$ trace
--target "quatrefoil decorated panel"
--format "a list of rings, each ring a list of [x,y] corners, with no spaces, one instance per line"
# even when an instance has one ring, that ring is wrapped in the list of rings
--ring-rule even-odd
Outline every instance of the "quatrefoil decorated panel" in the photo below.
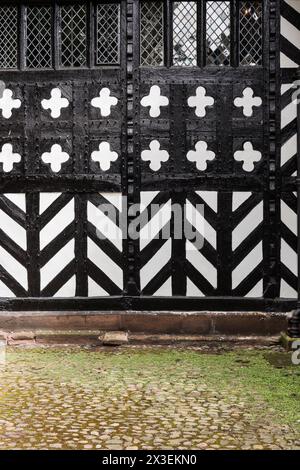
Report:
[[[17,169],[19,167],[22,160],[22,156],[16,148],[14,148],[13,144],[10,142],[6,142],[1,145],[0,146],[0,165],[1,173],[10,173]]]
[[[215,86],[213,82],[209,81],[199,81],[199,84],[195,85],[187,84],[185,87],[185,92],[183,102],[184,115],[187,129],[196,132],[200,132],[204,131],[211,132],[216,129],[216,123],[218,119],[219,107],[221,96],[221,92],[220,88]]]
[[[62,82],[54,83],[56,82],[45,85],[39,85],[38,90],[38,95],[36,98],[36,106],[39,110],[42,122],[47,122],[52,129],[64,127],[63,128],[69,127],[72,130],[73,112],[73,90],[75,92],[71,83],[67,82]]]
[[[172,166],[171,149],[169,140],[165,138],[159,136],[158,138],[153,137],[149,137],[142,139],[139,155],[140,163],[143,172],[153,176],[163,174],[168,174],[170,169],[170,163]]]
[[[242,92],[242,96],[234,98],[234,103],[235,107],[241,108],[244,116],[247,117],[252,117],[254,112],[254,109],[261,106],[262,104],[262,100],[260,96],[256,96],[253,89],[250,87],[246,87]]]
[[[238,139],[234,142],[233,153],[233,160],[238,163],[235,164],[236,169],[237,169],[245,174],[250,174],[254,172],[258,171],[259,165],[262,161],[263,157],[262,148],[257,138],[250,139],[245,137],[244,139]]]
[[[58,173],[61,171],[62,165],[70,159],[70,158],[69,154],[62,149],[61,145],[57,144],[53,144],[49,152],[44,152],[41,156],[42,161],[46,164],[49,164],[51,169],[54,173]]]
[[[62,91],[60,88],[56,87],[51,90],[49,99],[44,98],[41,102],[41,104],[42,108],[49,111],[52,118],[56,119],[60,117],[63,109],[68,107],[69,105],[69,100],[62,95]]]
[[[199,118],[204,118],[207,114],[208,110],[213,107],[215,102],[215,98],[212,96],[210,96],[205,86],[198,86],[195,91],[195,94],[188,97],[187,101],[188,107],[194,109],[194,111],[195,115]]]
[[[89,143],[89,160],[88,162],[89,172],[95,174],[99,174],[104,176],[108,174],[116,174],[120,173],[121,167],[121,162],[122,158],[120,140],[118,136],[113,136],[108,134],[102,135],[104,136],[98,138],[92,139]]]
[[[6,123],[4,124],[9,126],[13,122],[22,118],[24,106],[22,106],[23,96],[20,88],[14,84],[7,83],[1,80],[0,81],[0,123],[2,119],[2,121]]]
[[[161,108],[169,105],[169,98],[161,93],[161,89],[160,86],[156,85],[152,85],[150,88],[149,93],[142,98],[141,101],[141,106],[149,109],[149,116],[152,118],[156,118],[160,116],[161,114]]]
[[[114,109],[116,109],[119,100],[117,96],[114,95],[113,90],[109,86],[105,86],[100,88],[98,94],[92,98],[90,103],[92,107],[98,110],[99,117],[106,118],[112,115]]]
[[[126,154],[126,126],[125,122],[126,98],[126,89],[121,87],[121,72],[104,70],[101,73],[101,80],[91,80],[91,72],[72,73],[49,71],[41,77],[40,73],[28,74],[25,82],[22,76],[13,76],[14,72],[10,72],[12,78],[10,82],[3,82],[2,95],[0,82],[0,127],[0,172],[6,180],[13,181],[12,175],[18,174],[25,178],[28,175],[37,175],[37,179],[32,178],[32,186],[38,183],[40,175],[44,178],[52,177],[58,187],[65,179],[60,176],[69,175],[67,185],[72,185],[72,175],[86,175],[101,174],[105,183],[106,177],[117,184],[121,181],[122,162]],[[113,155],[109,163],[90,159],[92,152],[100,152],[99,145],[103,142],[107,142]],[[100,90],[109,91],[110,106],[103,107],[99,100],[104,97]],[[6,144],[12,144],[12,149],[5,148],[1,147]],[[116,160],[113,152],[117,153]],[[114,175],[113,179],[107,175]]]
[[[17,133],[13,127],[12,130],[8,129],[4,136],[0,129],[0,179],[2,177],[9,178],[15,175],[23,176],[24,174],[25,152],[23,135],[19,132]],[[9,134],[9,137],[6,135]]]
[[[142,150],[141,155],[141,159],[145,162],[149,162],[149,167],[152,171],[156,172],[159,171],[162,166],[162,164],[168,161],[169,159],[169,155],[168,151],[162,148],[160,143],[158,140],[154,139],[149,144],[149,148]]]
[[[125,90],[121,91],[118,76],[114,79],[93,82],[89,85],[87,94],[88,98],[87,104],[88,128],[89,133],[88,144],[89,156],[88,154],[87,171],[91,174],[100,174],[104,177],[111,174],[120,174],[122,160],[124,157],[126,150],[124,134],[124,123],[126,108],[126,100],[123,93]]]
[[[87,95],[86,110],[89,122],[89,132],[92,137],[104,138],[104,134],[108,132],[110,136],[115,136],[120,135],[125,114],[126,106],[126,100],[120,89],[120,85],[118,81],[108,81],[94,82],[88,86]]]
[[[187,160],[195,164],[197,170],[201,171],[205,171],[208,166],[208,162],[214,160],[216,156],[215,152],[211,149],[211,145],[204,140],[200,140],[195,143],[194,148],[188,151],[186,156]]]
[[[171,91],[171,87],[163,83],[142,83],[140,87],[138,106],[142,125],[149,126],[160,126],[160,122],[170,120],[171,107],[171,103],[174,104],[173,96],[174,92]]]
[[[264,94],[260,83],[250,81],[242,81],[239,83],[233,85],[233,100],[232,105],[233,125],[233,129],[238,128],[260,128],[263,122],[263,102]]]
[[[156,84],[154,77],[140,84],[139,101],[135,101],[136,111],[140,117],[140,126],[134,139],[139,141],[139,145],[136,149],[140,157],[140,163],[143,174],[147,174],[146,179],[152,177],[154,181],[162,175],[169,179],[186,174],[193,174],[197,175],[201,172],[214,171],[216,167],[216,162],[209,159],[213,151],[215,161],[217,153],[215,146],[217,128],[216,115],[220,98],[212,80],[205,80],[202,87],[200,80],[196,85],[190,82],[184,83],[176,83],[176,80],[160,81]],[[198,141],[207,142],[207,159],[201,163],[199,159],[192,161],[186,157],[189,151],[198,153],[195,146]]]
[[[104,172],[108,171],[111,167],[112,162],[115,162],[118,158],[119,156],[117,152],[111,149],[110,143],[107,141],[102,141],[99,145],[97,150],[95,150],[91,153],[91,157],[92,161],[97,162],[99,165],[100,169]]]
[[[72,141],[69,135],[65,134],[58,137],[54,137],[50,139],[46,137],[42,136],[38,154],[38,159],[37,163],[40,173],[52,174],[56,175],[69,174],[73,172],[73,160],[74,156],[72,150]]]

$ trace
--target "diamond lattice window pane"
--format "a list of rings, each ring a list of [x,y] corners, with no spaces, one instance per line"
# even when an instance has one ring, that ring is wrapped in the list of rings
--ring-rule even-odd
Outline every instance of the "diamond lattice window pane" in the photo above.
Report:
[[[98,4],[97,7],[97,64],[114,64],[119,62],[119,56],[120,12],[120,5],[115,3],[116,4]]]
[[[230,2],[226,1],[208,1],[206,4],[206,50],[207,48],[206,61],[207,65],[230,65]]]
[[[140,33],[141,39],[140,43],[141,55],[141,65],[149,65],[156,66],[163,65],[163,2],[155,2],[141,2],[141,29]]]
[[[183,66],[195,66],[197,63],[197,2],[174,2],[173,7],[173,64]]]
[[[61,8],[61,62],[64,67],[78,67],[86,65],[86,38],[87,34],[86,19],[86,5],[74,4],[70,5],[63,5]]]
[[[250,2],[246,1],[241,3],[240,8],[240,65],[261,65],[262,61],[262,7],[261,2],[255,1]]]
[[[0,7],[0,16],[1,20],[0,27],[0,68],[17,68],[18,35],[18,12],[17,7],[11,6]]]
[[[27,37],[26,60],[26,68],[48,68],[52,66],[52,8],[47,6],[48,7],[27,7],[27,18],[26,29]]]

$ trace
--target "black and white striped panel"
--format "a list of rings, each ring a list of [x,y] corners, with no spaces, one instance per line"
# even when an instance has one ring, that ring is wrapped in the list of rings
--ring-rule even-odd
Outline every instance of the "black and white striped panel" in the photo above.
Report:
[[[122,248],[123,244],[121,220],[122,208],[122,193],[98,193],[89,195],[87,205],[87,260],[88,282],[88,297],[96,297],[120,294],[123,289],[123,273]]]
[[[186,296],[210,296],[215,295],[217,287],[218,278],[217,261],[217,235],[218,201],[218,191],[196,191],[188,194],[186,201],[186,222],[192,224],[192,229],[197,231],[203,239],[203,246],[199,248],[189,240],[186,240],[186,273],[187,277]],[[197,207],[202,207],[204,212],[197,210]]]
[[[232,283],[233,295],[248,297],[263,297],[263,271],[262,267],[263,259],[263,223],[264,219],[263,210],[263,201],[261,195],[249,192],[233,192],[232,197],[232,218],[233,222],[232,233]]]
[[[281,252],[281,274],[280,297],[285,298],[297,298],[297,278],[298,274],[297,261],[297,196],[296,192],[287,192],[281,194]]]
[[[123,245],[121,221],[122,205],[122,196],[118,193],[95,193],[79,195],[71,193],[42,192],[31,194],[0,194],[0,298],[19,297],[73,298],[79,295],[83,297],[98,297],[120,294],[123,290]],[[76,211],[83,208],[76,222]],[[35,202],[33,210],[31,202],[33,197]],[[80,260],[75,256],[80,250]]]
[[[140,275],[140,280],[142,295],[165,296],[177,295],[175,291],[179,270],[182,278],[181,295],[202,297],[214,294],[217,286],[217,257],[216,253],[217,237],[216,231],[217,221],[217,191],[197,191],[189,193],[184,200],[184,206],[180,215],[176,212],[176,204],[169,194],[157,191],[142,191],[141,196],[141,226],[139,243],[141,264]],[[182,217],[184,217],[184,229],[192,233],[197,233],[197,240],[203,240],[203,246],[199,247],[194,240],[185,239],[183,233],[181,241],[170,229]],[[179,265],[174,265],[180,257]],[[203,213],[199,208],[204,209]],[[176,246],[179,242],[180,247]]]
[[[171,267],[172,245],[172,241],[170,237],[164,235],[170,233],[171,216],[171,198],[158,191],[143,191],[141,194],[141,222],[139,238],[141,264],[140,273],[140,280],[141,290],[143,295],[165,296],[172,296],[172,284],[171,280],[172,272]]]
[[[300,66],[300,0],[281,0],[281,43],[280,58],[281,68],[294,68]]]
[[[285,83],[281,85],[281,160],[280,158],[281,174],[285,177],[296,176],[297,164],[297,110],[296,101],[292,99],[295,92],[294,82],[289,83]]]
[[[40,270],[40,283],[41,295],[47,297],[74,297],[76,289],[75,266],[75,208],[74,195],[67,193],[40,193],[39,198],[39,218]]]
[[[283,189],[281,194],[280,209],[281,214],[280,265],[281,280],[280,281],[280,298],[297,298],[297,292],[297,196],[295,191],[290,190],[286,191],[284,187],[286,180],[291,183],[296,182],[297,170],[297,103],[294,94],[296,90],[295,81],[295,72],[300,63],[300,0],[281,0],[281,39],[280,62],[282,71],[283,81],[281,85],[281,149],[280,168]]]
[[[0,196],[0,297],[26,297],[28,293],[27,248],[26,211],[26,198],[25,194],[4,194]]]
[[[297,294],[297,197],[296,192],[288,191],[282,191],[281,196],[280,210],[281,216],[281,229],[280,254],[281,268],[280,297],[285,298],[296,298]],[[281,157],[280,162],[283,185],[287,179],[294,182],[297,175],[297,108],[296,103],[292,96],[295,91],[294,83],[286,83],[281,86]]]
[[[262,193],[238,192],[221,193],[203,190],[189,192],[183,198],[184,210],[181,215],[185,232],[183,242],[177,240],[172,231],[167,238],[160,238],[168,232],[169,227],[174,225],[174,210],[172,194],[156,191],[141,192],[142,226],[140,237],[140,255],[141,263],[140,278],[142,295],[165,296],[179,295],[175,290],[180,276],[181,281],[181,295],[191,297],[224,296],[223,277],[224,268],[229,270],[225,295],[240,297],[263,297],[263,254],[264,214]],[[221,215],[219,211],[219,204],[224,197],[228,203],[228,218],[224,224],[220,224]],[[224,267],[221,261],[224,239],[229,242],[226,247],[228,258],[228,266]],[[151,204],[161,204],[152,214]],[[195,238],[188,239],[187,234],[197,234]]]

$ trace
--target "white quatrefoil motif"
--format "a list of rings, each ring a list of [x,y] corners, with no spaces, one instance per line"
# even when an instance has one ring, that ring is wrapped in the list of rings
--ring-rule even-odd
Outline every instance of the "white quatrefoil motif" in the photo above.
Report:
[[[62,147],[58,144],[54,144],[51,148],[51,152],[47,152],[43,153],[41,157],[43,162],[47,164],[50,164],[51,168],[52,171],[56,173],[60,171],[61,169],[62,164],[69,160],[69,158],[70,158],[68,153],[62,151]]]
[[[149,146],[150,150],[145,150],[141,152],[141,157],[143,161],[150,161],[149,168],[154,171],[158,171],[161,167],[161,163],[164,162],[168,161],[169,157],[169,153],[165,150],[160,150],[160,145],[159,141],[155,140],[152,140]]]
[[[12,109],[16,109],[20,108],[21,104],[21,100],[19,99],[14,99],[12,98],[13,94],[12,90],[8,89],[4,89],[2,95],[0,99],[0,108],[2,111],[2,115],[5,119],[9,119],[12,115]]]
[[[243,146],[243,150],[237,151],[234,154],[234,159],[237,161],[243,161],[243,170],[249,172],[253,170],[254,168],[254,163],[260,161],[262,156],[261,152],[254,150],[251,142],[247,141],[248,142],[245,142]]]
[[[15,163],[19,163],[21,160],[21,155],[17,153],[13,153],[13,148],[11,144],[7,143],[2,146],[2,149],[0,153],[0,161],[3,165],[3,171],[5,172],[11,172]]]
[[[142,98],[141,103],[142,107],[150,107],[150,108],[149,112],[150,116],[154,118],[159,116],[161,112],[160,107],[164,106],[168,106],[169,102],[169,100],[167,97],[160,94],[161,92],[160,87],[156,85],[152,85],[154,86],[151,86],[149,94]]]
[[[99,165],[102,171],[106,171],[110,169],[111,163],[111,162],[115,162],[118,158],[118,156],[117,152],[113,151],[110,150],[110,146],[109,142],[101,142],[99,145],[99,150],[97,151],[93,151],[91,155],[92,160],[99,163]]]
[[[263,100],[259,97],[254,97],[254,91],[249,87],[248,87],[243,90],[243,98],[239,97],[235,98],[234,103],[235,107],[243,107],[243,112],[244,116],[249,117],[253,116],[253,106],[257,107],[261,106]]]
[[[111,108],[112,106],[116,106],[119,100],[115,97],[110,96],[110,89],[108,88],[102,88],[99,94],[99,97],[96,97],[91,100],[91,104],[92,106],[100,109],[100,112],[103,117],[109,116],[111,113]]]
[[[196,89],[196,95],[188,98],[188,106],[191,107],[195,107],[195,113],[197,117],[204,117],[206,114],[206,107],[208,106],[212,106],[214,103],[214,98],[210,96],[206,96],[206,90],[204,87],[200,86]]]
[[[207,149],[208,147],[207,143],[204,141],[198,141],[195,145],[195,152],[194,150],[190,150],[187,154],[187,159],[192,162],[195,162],[198,170],[202,171],[206,170],[207,166],[207,161],[213,160],[215,158],[215,154],[214,152]]]
[[[61,113],[61,109],[69,106],[69,102],[67,98],[62,98],[62,94],[60,89],[58,88],[53,88],[50,93],[51,97],[50,99],[43,99],[41,102],[43,109],[48,110],[48,108],[51,112],[51,116],[52,118],[56,118],[60,117]]]

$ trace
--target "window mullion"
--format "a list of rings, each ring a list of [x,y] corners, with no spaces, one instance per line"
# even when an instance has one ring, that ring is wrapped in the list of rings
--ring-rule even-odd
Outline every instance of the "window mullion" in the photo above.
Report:
[[[201,26],[200,28],[201,22],[201,1],[199,0],[197,0],[197,37],[196,42],[197,46],[197,66],[202,67],[202,49]]]
[[[96,11],[95,11],[97,7],[93,1],[90,1],[88,5],[88,9],[87,16],[88,14],[87,29],[87,35],[88,57],[88,67],[93,68],[96,62],[95,43],[95,19]]]
[[[231,37],[230,46],[231,64],[234,68],[238,66],[238,57],[239,45],[238,36],[239,14],[239,0],[232,0],[231,3]]]
[[[164,0],[164,65],[171,68],[173,61],[173,33],[172,35],[173,30],[172,23],[173,15],[172,0]]]
[[[201,49],[201,60],[202,66],[206,66],[207,45],[206,40],[206,0],[201,0],[201,14],[200,12],[201,18],[200,26],[201,38],[201,44],[202,48]]]
[[[60,68],[59,67],[60,47],[59,27],[60,19],[59,5],[55,2],[54,1],[53,8],[53,18],[52,39],[52,45],[53,43],[52,54],[53,68],[56,69]]]
[[[19,66],[20,70],[24,70],[26,65],[26,59],[25,61],[26,53],[26,26],[27,22],[26,15],[26,7],[22,3],[19,8],[19,18],[20,22],[19,27]]]
[[[205,43],[203,35],[203,8],[204,0],[197,0],[197,66],[202,67],[203,67],[204,63],[204,59]]]

